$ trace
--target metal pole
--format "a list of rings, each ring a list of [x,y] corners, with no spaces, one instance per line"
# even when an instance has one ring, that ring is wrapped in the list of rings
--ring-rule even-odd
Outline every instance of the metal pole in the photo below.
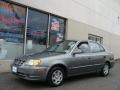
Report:
[[[120,18],[118,15],[118,23],[119,25]]]
[[[47,47],[48,49],[50,42],[49,44],[50,40],[50,18],[51,18],[49,13],[48,20],[48,34],[47,43]]]
[[[24,39],[24,51],[23,52],[25,56],[26,53],[26,42],[27,38],[26,40],[27,31],[28,19],[28,6],[26,10],[26,14],[25,27],[25,32],[24,36],[25,34]]]

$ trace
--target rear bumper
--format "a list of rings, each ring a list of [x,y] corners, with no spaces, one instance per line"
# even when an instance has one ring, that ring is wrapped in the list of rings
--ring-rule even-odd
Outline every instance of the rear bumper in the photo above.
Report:
[[[23,79],[35,81],[37,80],[44,81],[46,80],[48,69],[47,67],[28,67],[30,68],[26,67],[17,67],[17,72],[13,72],[12,68],[13,66],[11,68],[12,73],[18,77]]]
[[[110,62],[110,68],[113,68],[115,63],[115,61],[113,60],[111,61]]]

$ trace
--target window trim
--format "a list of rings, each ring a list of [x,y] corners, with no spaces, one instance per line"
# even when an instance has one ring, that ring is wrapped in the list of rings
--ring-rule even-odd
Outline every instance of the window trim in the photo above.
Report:
[[[100,44],[103,44],[103,37],[96,35],[92,34],[88,34],[88,41],[89,40],[90,40],[92,39],[89,39],[90,36],[94,37],[95,40],[92,40],[93,41],[97,42],[98,43],[96,39],[98,38],[100,39]]]

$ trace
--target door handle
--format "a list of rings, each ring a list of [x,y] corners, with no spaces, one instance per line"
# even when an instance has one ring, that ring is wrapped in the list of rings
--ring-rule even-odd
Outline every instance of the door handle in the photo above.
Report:
[[[104,60],[106,57],[107,56],[103,56]]]
[[[89,56],[88,59],[91,59]]]
[[[110,56],[110,60],[113,60],[115,58],[111,57]]]

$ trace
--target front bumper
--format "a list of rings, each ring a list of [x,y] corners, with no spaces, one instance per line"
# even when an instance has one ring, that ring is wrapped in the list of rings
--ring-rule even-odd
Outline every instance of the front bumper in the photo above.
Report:
[[[36,80],[45,81],[47,76],[48,68],[49,67],[36,67],[30,66],[32,67],[28,66],[30,67],[26,66],[21,67],[23,66],[19,67],[15,66],[11,66],[11,69],[12,73],[18,77],[23,78],[21,79],[32,80]],[[13,72],[12,67],[16,67],[17,69],[17,71],[15,72]]]

